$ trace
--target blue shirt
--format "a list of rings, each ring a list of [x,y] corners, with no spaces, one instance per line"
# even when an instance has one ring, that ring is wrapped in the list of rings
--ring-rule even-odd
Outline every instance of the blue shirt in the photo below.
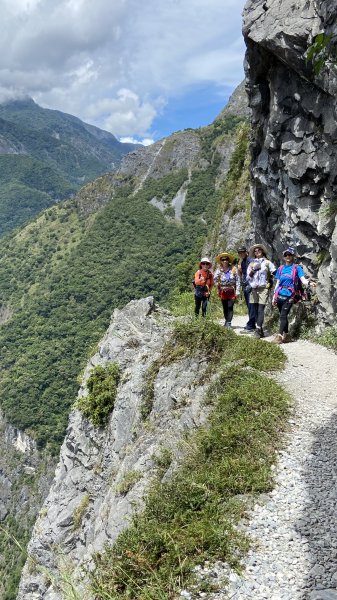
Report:
[[[291,265],[283,265],[281,276],[280,275],[280,267],[277,271],[275,277],[279,282],[278,290],[279,289],[278,295],[285,297],[291,297],[292,293],[289,287],[293,287],[294,285],[292,276],[293,264]],[[300,265],[295,265],[297,273],[297,277],[300,278],[305,276],[303,269]]]

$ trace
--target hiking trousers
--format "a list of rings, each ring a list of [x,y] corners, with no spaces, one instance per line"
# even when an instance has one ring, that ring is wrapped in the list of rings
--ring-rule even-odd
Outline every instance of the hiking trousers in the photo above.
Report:
[[[289,301],[289,298],[283,298],[279,296],[277,298],[277,306],[280,313],[280,323],[279,332],[282,336],[283,333],[288,333],[289,325],[288,316],[293,304],[293,303]]]
[[[198,298],[200,297],[195,296],[195,315],[198,316],[199,316],[201,306],[202,308],[202,316],[205,317],[207,313],[208,299],[208,297]]]
[[[262,327],[264,320],[264,316],[265,306],[266,305],[256,303],[249,305],[253,307],[252,313],[253,311],[255,323],[257,327],[262,328]]]
[[[233,317],[234,307],[234,300],[232,299],[221,299],[225,321],[231,323]]]

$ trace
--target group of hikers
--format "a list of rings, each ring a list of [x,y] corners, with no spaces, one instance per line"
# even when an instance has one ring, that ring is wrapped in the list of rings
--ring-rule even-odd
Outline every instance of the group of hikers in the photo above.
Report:
[[[243,332],[252,333],[258,338],[264,338],[263,326],[265,310],[270,293],[273,292],[272,299],[272,307],[278,308],[280,317],[279,332],[273,340],[277,343],[284,343],[288,341],[289,322],[288,318],[290,310],[295,303],[305,295],[304,291],[310,284],[315,286],[305,275],[302,267],[296,263],[296,254],[293,247],[286,248],[283,253],[284,263],[278,268],[268,259],[266,247],[262,244],[254,244],[249,250],[244,246],[240,246],[237,250],[239,257],[238,265],[235,267],[235,256],[230,252],[221,252],[215,259],[217,266],[213,274],[212,269],[212,263],[207,256],[202,258],[193,281],[195,300],[195,315],[199,316],[201,308],[202,316],[206,316],[208,303],[212,289],[216,286],[222,305],[226,328],[231,328],[235,302],[240,295],[241,285],[248,312],[248,320]],[[276,283],[274,288],[274,279]]]

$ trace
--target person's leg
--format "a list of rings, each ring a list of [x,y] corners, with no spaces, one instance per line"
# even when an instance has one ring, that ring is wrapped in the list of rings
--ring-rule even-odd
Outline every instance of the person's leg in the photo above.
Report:
[[[232,318],[233,320],[234,304],[234,300],[228,300],[227,303],[227,319],[226,317],[227,326],[231,327]]]
[[[246,304],[248,311],[249,314],[249,303],[250,305],[249,301],[250,293],[249,291],[246,291],[246,286],[244,286],[244,296]]]
[[[206,297],[205,296],[202,300],[202,316],[205,317],[207,313],[208,302],[208,298]]]
[[[277,299],[277,305],[279,309],[280,313],[280,322],[279,333],[283,336],[288,333],[289,329],[289,325],[288,316],[292,306],[292,302],[291,304],[288,299],[285,300]]]
[[[197,298],[199,297],[195,296],[195,316],[199,316],[200,309],[202,301],[202,298]]]
[[[248,316],[249,314],[249,319],[245,327],[248,330],[254,330],[256,327],[256,305],[253,303],[249,303],[249,311]]]
[[[228,309],[227,302],[229,302],[225,299],[221,299],[223,309],[223,313],[225,321],[227,321],[227,313]]]
[[[257,327],[262,328],[264,320],[264,316],[265,306],[264,304],[258,304],[257,316],[256,323]]]
[[[264,337],[264,333],[263,328],[264,317],[265,307],[267,303],[269,294],[269,290],[261,287],[257,289],[258,302],[258,306],[256,322],[256,335],[261,338]]]
[[[249,331],[254,330],[255,330],[256,326],[257,310],[258,306],[258,298],[257,293],[253,290],[252,290],[249,295],[249,319],[245,327],[245,329]]]

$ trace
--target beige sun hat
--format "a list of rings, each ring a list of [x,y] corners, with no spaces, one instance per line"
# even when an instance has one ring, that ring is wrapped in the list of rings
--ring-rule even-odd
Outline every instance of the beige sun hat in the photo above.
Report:
[[[249,256],[250,258],[254,258],[255,256],[254,251],[257,247],[258,248],[262,249],[263,252],[265,257],[267,258],[268,252],[266,248],[263,244],[254,244],[249,250]]]
[[[233,263],[235,258],[233,254],[229,252],[225,251],[226,252],[222,252],[218,255],[217,255],[215,259],[217,263],[220,263],[222,258],[228,257],[230,263]]]
[[[202,263],[208,263],[210,265],[210,269],[212,267],[212,263],[208,257],[205,257],[201,258],[199,265],[199,268],[201,268]]]

